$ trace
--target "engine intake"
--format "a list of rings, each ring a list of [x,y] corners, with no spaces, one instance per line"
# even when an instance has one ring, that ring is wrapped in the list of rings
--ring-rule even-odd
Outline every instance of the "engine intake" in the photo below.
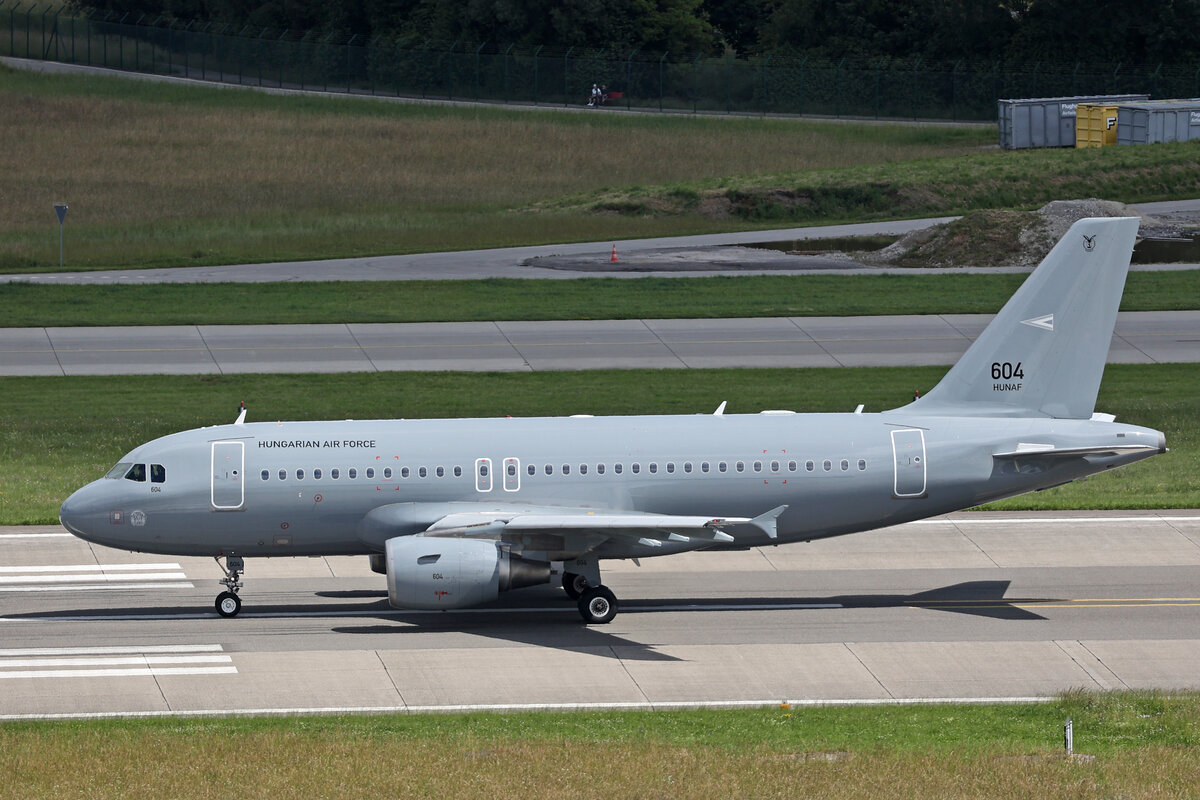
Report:
[[[390,603],[393,607],[415,609],[448,609],[469,607],[495,600],[502,591],[547,583],[550,579],[550,564],[513,555],[494,541],[416,536],[401,536],[386,540],[385,562]]]

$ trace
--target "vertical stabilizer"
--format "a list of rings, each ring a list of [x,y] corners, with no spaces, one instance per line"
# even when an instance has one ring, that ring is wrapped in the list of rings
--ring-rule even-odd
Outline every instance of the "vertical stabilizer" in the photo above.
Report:
[[[955,416],[1026,416],[1083,419],[1091,417],[1106,360],[1139,223],[1138,218],[1086,218],[1075,223],[944,378],[923,397],[902,409],[906,412]]]

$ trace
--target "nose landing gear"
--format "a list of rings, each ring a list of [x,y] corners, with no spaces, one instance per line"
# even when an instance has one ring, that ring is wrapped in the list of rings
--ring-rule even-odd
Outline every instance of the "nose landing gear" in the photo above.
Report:
[[[240,612],[241,606],[241,601],[237,593],[244,585],[240,582],[241,574],[244,569],[244,561],[241,556],[225,556],[226,565],[221,564],[221,555],[214,558],[226,577],[218,582],[227,587],[226,591],[220,593],[215,600],[215,609],[220,616],[228,618],[236,616]]]

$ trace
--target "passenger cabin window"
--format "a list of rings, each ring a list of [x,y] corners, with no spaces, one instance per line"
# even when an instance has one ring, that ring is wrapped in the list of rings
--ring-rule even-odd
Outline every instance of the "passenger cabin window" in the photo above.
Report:
[[[421,466],[418,470],[418,476],[421,478],[426,478],[428,473],[427,472],[427,467]]]
[[[296,480],[303,480],[305,474],[303,469],[296,469]]]
[[[453,467],[453,473],[455,477],[462,477],[462,467],[457,465]]]
[[[287,471],[281,468],[278,472],[278,477],[280,481],[286,480],[287,476]]]
[[[372,468],[367,468],[365,474],[368,479],[373,479],[375,476],[375,470]]]
[[[318,480],[322,478],[322,469],[317,468],[313,470],[313,479]]]
[[[400,473],[402,478],[407,479],[410,475],[410,469],[407,467],[402,467]]]
[[[125,475],[125,479],[137,482],[146,482],[146,468],[144,464],[133,464]]]
[[[658,470],[658,466],[656,462],[650,462],[648,468],[649,472],[652,474],[656,474]]]
[[[805,467],[806,471],[812,472],[815,468],[815,464],[813,460],[809,460],[805,462]]]
[[[336,480],[340,478],[340,471],[337,467],[330,470],[330,478]]]
[[[596,469],[598,474],[605,474],[606,468],[604,463],[598,463]]]
[[[721,474],[727,472],[727,463],[723,461],[718,463],[718,470]]]
[[[675,466],[674,462],[667,462],[665,466],[666,466],[666,472],[672,475],[675,471]]]
[[[822,464],[823,470],[829,472],[832,468],[832,464],[830,460],[824,460]]]
[[[857,463],[858,469],[861,471],[865,471],[866,467],[866,461],[863,459],[859,459]]]
[[[527,466],[527,474],[533,477],[536,473],[536,468],[532,463]]]
[[[161,483],[165,482],[165,467],[160,464],[150,464],[150,478],[152,483]]]
[[[840,467],[842,471],[847,471],[849,468],[849,460],[843,459],[840,463]]]
[[[616,462],[613,467],[615,474],[622,474],[623,470],[623,466],[621,462]]]
[[[588,466],[585,464],[581,464],[579,467],[579,474],[586,475],[588,471]]]
[[[544,470],[546,475],[553,475],[553,466],[549,464],[545,464]]]
[[[261,479],[264,481],[268,481],[270,476],[269,471],[265,469],[261,471]]]
[[[353,480],[357,478],[357,468],[349,468],[347,474],[349,479]]]
[[[392,477],[392,469],[389,467],[383,469],[383,477],[390,480]]]

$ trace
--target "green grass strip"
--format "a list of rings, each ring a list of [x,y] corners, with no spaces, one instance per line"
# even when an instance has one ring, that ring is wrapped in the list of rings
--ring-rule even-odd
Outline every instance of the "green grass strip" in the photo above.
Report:
[[[549,280],[492,279],[486,280],[246,284],[60,286],[19,283],[0,285],[0,326],[16,327],[118,325],[338,323],[393,322],[872,315],[922,313],[995,313],[1023,281],[1025,274],[885,275],[839,275]],[[1121,307],[1128,311],[1195,309],[1200,306],[1200,271],[1131,272]]]
[[[861,402],[872,412],[908,403],[914,389],[929,390],[946,370],[941,367],[911,368],[688,370],[613,370],[525,373],[398,372],[309,375],[26,377],[0,379],[0,524],[50,524],[57,521],[58,506],[72,490],[102,475],[131,448],[160,435],[206,425],[233,422],[240,401],[247,401],[250,420],[271,420],[529,416],[581,413],[600,414],[710,413],[723,400],[731,401],[727,413],[754,413],[766,408],[850,412]],[[999,508],[1071,509],[1200,507],[1200,364],[1108,366],[1097,407],[1123,421],[1165,430],[1171,452],[1091,480],[1005,501]]]
[[[1003,797],[1018,798],[1194,797],[1200,778],[1200,699],[1194,693],[1127,692],[1098,695],[1071,694],[1044,704],[790,708],[708,711],[400,715],[340,717],[121,720],[0,724],[0,798],[235,797],[239,787],[253,786],[255,797],[405,796],[462,798],[595,796],[622,798],[826,797],[885,798]],[[1076,751],[1095,758],[1076,762],[1062,756],[1062,727],[1067,716],[1074,720]]]

